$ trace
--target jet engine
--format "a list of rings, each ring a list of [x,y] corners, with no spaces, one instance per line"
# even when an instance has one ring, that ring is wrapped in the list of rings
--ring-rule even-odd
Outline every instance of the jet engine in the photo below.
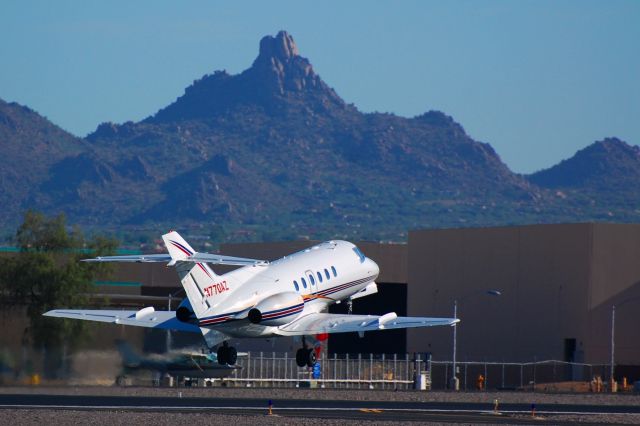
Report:
[[[196,317],[190,304],[188,298],[184,298],[176,310],[176,317],[179,321],[184,322],[192,322],[196,320]]]
[[[257,303],[248,313],[248,318],[251,323],[269,326],[277,326],[286,324],[292,321],[300,315],[304,308],[304,300],[300,294],[293,292],[285,292],[269,296]]]

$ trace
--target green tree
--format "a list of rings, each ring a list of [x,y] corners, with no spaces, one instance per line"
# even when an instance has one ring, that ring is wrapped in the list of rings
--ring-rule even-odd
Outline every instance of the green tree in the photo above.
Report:
[[[87,241],[77,227],[67,232],[65,216],[61,215],[49,218],[38,212],[28,211],[16,233],[16,241],[20,250],[18,255],[0,259],[0,301],[5,312],[15,308],[25,308],[30,322],[28,333],[34,344],[46,350],[48,355],[52,355],[56,348],[72,348],[82,339],[85,322],[43,317],[43,313],[51,309],[63,307],[82,307],[88,304],[90,294],[93,290],[93,283],[97,277],[106,277],[109,273],[109,267],[104,264],[84,263],[79,261],[84,257],[112,254],[117,246],[117,241],[104,237],[95,237]]]

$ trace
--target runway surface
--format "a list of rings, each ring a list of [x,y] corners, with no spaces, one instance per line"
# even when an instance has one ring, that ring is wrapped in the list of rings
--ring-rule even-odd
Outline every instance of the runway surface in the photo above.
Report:
[[[499,413],[493,413],[493,406],[482,403],[379,401],[369,401],[272,399],[273,414],[285,417],[387,421],[404,422],[411,421],[424,422],[533,424],[564,424],[562,420],[558,421],[558,415],[565,415],[569,418],[574,415],[619,415],[640,414],[640,406],[612,405],[540,404],[535,406],[536,418],[531,416],[531,404],[500,404]],[[266,415],[268,408],[268,400],[253,398],[219,398],[118,396],[60,395],[8,394],[0,396],[0,409],[98,410],[111,411],[115,410],[153,412],[204,412],[235,415]],[[553,421],[546,421],[545,416],[554,415]],[[566,425],[574,422],[567,420]]]

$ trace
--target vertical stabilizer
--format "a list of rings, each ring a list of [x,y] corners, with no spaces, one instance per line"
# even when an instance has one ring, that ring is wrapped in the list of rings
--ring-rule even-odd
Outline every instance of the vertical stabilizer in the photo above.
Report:
[[[177,232],[173,231],[162,236],[165,244],[175,266],[186,294],[194,313],[197,318],[201,318],[211,306],[209,299],[216,288],[216,284],[219,278],[207,264],[185,261],[196,252]]]

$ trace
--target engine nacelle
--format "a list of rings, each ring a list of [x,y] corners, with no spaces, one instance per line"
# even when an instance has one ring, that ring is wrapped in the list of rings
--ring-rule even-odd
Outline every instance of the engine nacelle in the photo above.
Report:
[[[300,294],[292,292],[285,292],[276,294],[268,297],[256,304],[248,313],[248,318],[252,323],[270,326],[277,326],[286,324],[294,320],[300,315],[304,308],[304,300]]]
[[[197,320],[189,301],[188,298],[184,298],[176,310],[176,317],[179,321],[184,322],[193,322]]]

